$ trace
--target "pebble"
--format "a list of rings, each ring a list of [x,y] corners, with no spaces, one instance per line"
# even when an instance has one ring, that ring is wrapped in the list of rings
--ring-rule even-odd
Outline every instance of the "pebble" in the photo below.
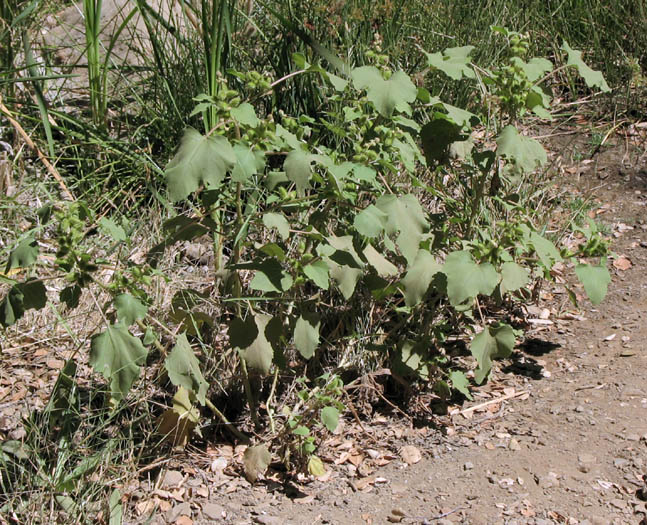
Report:
[[[184,478],[183,474],[179,471],[173,470],[168,470],[165,474],[160,486],[165,489],[172,488],[176,488],[183,482]]]
[[[214,503],[209,502],[202,505],[202,515],[211,520],[215,520],[222,519],[225,509],[221,506]]]
[[[621,458],[616,458],[613,463],[616,468],[622,469],[628,466],[629,465],[629,461],[625,459]]]
[[[255,516],[253,519],[254,522],[261,525],[281,525],[284,523],[282,519],[274,516],[269,516],[261,515],[259,516]]]
[[[166,518],[167,522],[171,523],[175,523],[180,516],[186,516],[191,517],[192,513],[190,503],[184,502],[175,506],[166,513]]]
[[[472,462],[466,462],[463,466],[464,470],[469,471],[467,470],[471,470],[475,467],[474,466]]]
[[[521,447],[518,441],[514,438],[512,438],[509,443],[509,444],[508,448],[513,451],[518,451],[522,448]]]

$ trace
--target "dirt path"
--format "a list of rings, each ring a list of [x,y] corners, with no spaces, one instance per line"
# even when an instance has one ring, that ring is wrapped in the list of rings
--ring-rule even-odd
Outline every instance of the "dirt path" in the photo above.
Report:
[[[627,154],[620,146],[597,154],[595,163],[587,163],[565,170],[575,191],[600,186],[594,192],[601,205],[598,219],[609,227],[616,239],[612,249],[632,262],[630,269],[612,268],[613,281],[606,301],[596,309],[584,305],[580,316],[568,313],[569,303],[559,286],[549,290],[537,313],[549,319],[537,322],[529,336],[537,339],[500,365],[495,380],[479,391],[471,406],[506,397],[465,415],[458,413],[446,417],[443,429],[413,428],[402,418],[395,421],[378,418],[360,428],[349,423],[344,433],[327,443],[330,474],[327,480],[286,485],[272,475],[262,484],[252,487],[243,480],[235,481],[212,468],[208,474],[210,494],[171,507],[152,521],[172,523],[184,513],[193,517],[193,523],[332,524],[370,523],[509,524],[639,524],[644,517],[647,486],[641,477],[647,473],[647,352],[645,348],[647,304],[647,180],[638,154],[631,158],[626,168]],[[173,489],[172,475],[165,486]]]

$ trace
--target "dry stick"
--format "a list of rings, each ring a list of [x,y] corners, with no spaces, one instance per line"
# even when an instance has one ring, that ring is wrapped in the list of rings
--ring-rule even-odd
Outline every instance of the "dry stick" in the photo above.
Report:
[[[516,392],[512,394],[505,395],[501,397],[489,400],[489,401],[470,407],[459,412],[459,414],[463,415],[470,412],[495,404],[496,404],[509,399],[521,396],[528,392],[523,391],[519,391],[521,392]]]
[[[6,117],[15,129],[22,137],[30,148],[35,151],[37,155],[48,171],[58,183],[69,201],[74,201],[75,198],[66,185],[62,177],[56,169],[39,149],[22,127],[11,115],[11,113],[7,107],[3,103],[1,94],[0,96],[0,112],[4,113]]]

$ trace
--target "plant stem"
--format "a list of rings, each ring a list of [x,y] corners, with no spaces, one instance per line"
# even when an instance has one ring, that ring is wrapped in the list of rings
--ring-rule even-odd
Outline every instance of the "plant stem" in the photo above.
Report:
[[[246,395],[251,416],[254,425],[256,429],[260,428],[260,422],[257,411],[256,403],[251,387],[248,371],[245,360],[241,356],[240,360],[241,364],[241,368],[243,372],[243,377]]]

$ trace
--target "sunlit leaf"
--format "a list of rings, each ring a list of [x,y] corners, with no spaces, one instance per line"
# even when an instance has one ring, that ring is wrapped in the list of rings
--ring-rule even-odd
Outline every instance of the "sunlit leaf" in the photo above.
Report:
[[[303,267],[303,273],[311,279],[316,285],[325,290],[329,289],[329,267],[325,260],[319,259]]]
[[[351,75],[355,88],[359,90],[366,89],[368,99],[372,102],[379,113],[386,117],[390,117],[396,109],[407,114],[412,114],[409,104],[415,100],[417,95],[417,89],[407,74],[401,71],[395,72],[388,80],[384,79],[381,72],[375,66],[363,66],[353,70]]]
[[[132,295],[124,293],[115,298],[114,303],[119,321],[128,326],[143,318],[147,315],[148,308],[137,299],[132,296]]]
[[[473,338],[470,348],[472,355],[477,359],[478,367],[475,371],[475,380],[477,384],[480,384],[486,379],[490,372],[493,360],[508,357],[510,356],[514,348],[516,342],[513,330],[509,325],[501,324],[497,326],[488,326]]]
[[[522,136],[513,125],[508,125],[502,131],[497,140],[497,155],[504,157],[514,162],[515,166],[524,173],[529,173],[542,166],[547,162],[547,155],[542,145],[534,139]]]
[[[262,219],[264,225],[268,228],[275,228],[278,232],[282,239],[285,240],[289,237],[290,231],[290,227],[288,222],[284,215],[277,213],[273,212],[269,212],[264,214]]]
[[[472,46],[464,46],[445,49],[443,52],[431,53],[424,52],[427,58],[428,66],[441,71],[454,80],[459,80],[464,77],[471,78],[475,78],[474,72],[470,65],[470,55],[475,48]]]
[[[304,312],[299,317],[296,322],[294,333],[294,342],[295,346],[304,359],[310,359],[314,354],[319,344],[319,332],[321,321],[317,314],[310,312]]]
[[[308,461],[308,472],[315,477],[319,477],[325,475],[326,471],[324,465],[322,461],[318,456],[312,455]]]
[[[252,128],[256,128],[260,123],[253,106],[249,103],[245,102],[230,110],[230,114],[233,119],[244,125]]]
[[[581,75],[588,87],[598,87],[603,92],[609,92],[610,89],[601,72],[591,69],[582,59],[582,52],[577,50],[572,49],[565,40],[560,48],[568,54],[567,64],[576,67],[580,75]]]
[[[377,200],[376,205],[387,217],[385,228],[387,235],[397,235],[396,242],[402,254],[410,264],[414,261],[419,249],[420,242],[425,238],[423,233],[428,227],[423,210],[418,200],[413,194],[397,195],[383,195]]]
[[[515,291],[525,286],[529,281],[529,271],[515,262],[505,262],[501,268],[501,282],[500,287],[502,295],[510,291]]]
[[[238,350],[248,366],[266,375],[270,370],[274,354],[274,350],[267,333],[268,329],[271,328],[270,323],[273,317],[265,314],[257,314],[249,317],[244,321],[237,318],[233,319],[230,323],[228,333],[231,347]]]
[[[379,276],[384,277],[388,277],[396,275],[398,272],[398,268],[388,260],[369,243],[364,250],[363,253],[368,262],[376,271]]]
[[[465,375],[462,371],[453,370],[449,374],[449,379],[451,382],[452,387],[464,395],[467,399],[472,400],[473,398],[469,390],[469,381]]]
[[[310,178],[312,174],[312,164],[317,157],[299,148],[290,152],[287,156],[284,163],[284,168],[288,179],[296,184],[298,195],[303,195],[310,186]]]
[[[14,268],[27,268],[37,261],[39,250],[38,242],[32,237],[28,237],[20,242],[16,248],[11,252],[5,269],[5,273],[9,273],[10,270]]]
[[[227,172],[233,168],[236,162],[236,156],[232,147],[225,137],[218,135],[213,135],[206,137],[193,128],[186,128],[179,149],[164,171],[170,197],[174,201],[182,200],[195,191],[202,185],[211,188],[217,188],[222,182]]]
[[[119,225],[111,219],[107,217],[102,217],[99,221],[99,226],[109,235],[116,241],[126,241],[127,237],[126,233],[122,226]]]
[[[417,255],[412,265],[410,265],[406,274],[401,283],[404,289],[405,302],[406,306],[413,306],[422,301],[435,275],[443,269],[442,265],[436,261],[432,254],[426,250],[420,250]]]
[[[93,336],[91,342],[90,363],[95,371],[102,374],[105,379],[109,381],[111,397],[114,401],[119,401],[127,395],[133,383],[140,373],[140,367],[145,361],[147,351],[140,339],[131,335],[123,324],[109,325],[103,333]]]
[[[577,264],[575,268],[576,275],[584,287],[584,289],[591,302],[595,305],[599,304],[607,294],[608,286],[611,282],[611,278],[604,259],[600,265]]]
[[[180,386],[193,393],[201,404],[204,405],[206,401],[206,395],[208,388],[208,384],[203,376],[200,368],[200,364],[193,351],[187,339],[185,334],[181,334],[177,339],[174,347],[166,359],[164,363],[169,378],[174,385],[180,387]]]
[[[321,420],[324,425],[330,432],[334,432],[338,425],[339,421],[340,414],[338,409],[331,406],[327,406],[322,409],[321,414]]]
[[[500,277],[493,266],[489,263],[477,264],[473,259],[470,253],[466,251],[456,251],[447,255],[442,271],[447,276],[447,294],[452,305],[456,306],[462,304],[468,299],[477,297],[479,294],[490,295],[494,290],[499,281]]]

